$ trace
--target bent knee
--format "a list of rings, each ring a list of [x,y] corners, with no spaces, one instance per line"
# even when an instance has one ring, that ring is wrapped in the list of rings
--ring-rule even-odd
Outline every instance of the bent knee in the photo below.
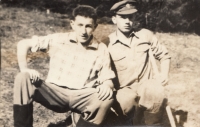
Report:
[[[15,78],[14,85],[14,86],[18,86],[24,84],[28,81],[30,81],[30,78],[29,73],[25,72],[20,72],[20,74],[19,72]]]
[[[123,102],[120,102],[120,105],[124,115],[128,115],[127,116],[133,113],[135,109],[135,106],[137,106],[136,97],[135,96],[131,96],[131,97],[124,99]]]
[[[30,79],[30,76],[28,72],[20,72],[20,74],[19,72],[15,78],[15,80],[21,80],[26,79]]]
[[[109,109],[112,105],[114,102],[114,100],[112,99],[107,100],[103,101],[103,103],[101,103],[100,108],[105,109]]]

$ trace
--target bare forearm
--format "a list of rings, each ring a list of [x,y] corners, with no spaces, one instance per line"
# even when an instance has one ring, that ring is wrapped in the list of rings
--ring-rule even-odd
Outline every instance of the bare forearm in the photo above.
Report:
[[[114,89],[114,85],[112,81],[111,80],[107,80],[105,81],[104,81],[102,85],[107,85],[112,89]]]
[[[30,47],[28,43],[28,40],[23,40],[19,42],[17,46],[17,54],[18,62],[20,70],[21,71],[22,71],[28,68],[27,63],[27,58],[26,60],[27,54],[27,53],[30,49]]]
[[[161,63],[161,74],[166,77],[168,77],[170,65],[170,59],[165,59],[167,60],[163,60]]]

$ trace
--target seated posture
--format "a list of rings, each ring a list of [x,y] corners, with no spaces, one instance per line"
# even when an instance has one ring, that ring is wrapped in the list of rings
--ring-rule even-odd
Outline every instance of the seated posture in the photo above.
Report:
[[[164,46],[159,43],[155,35],[150,31],[146,29],[141,29],[137,32],[134,28],[134,20],[138,11],[137,5],[136,1],[127,0],[123,0],[113,5],[111,9],[113,15],[112,20],[117,27],[116,31],[110,34],[108,39],[105,40],[105,43],[108,44],[108,49],[112,58],[114,68],[117,75],[114,84],[119,84],[115,86],[117,90],[116,95],[116,101],[113,106],[114,109],[118,115],[120,121],[125,121],[120,123],[124,125],[136,124],[140,124],[141,120],[139,118],[142,113],[145,120],[145,124],[155,124],[159,123],[160,116],[163,102],[165,97],[164,92],[163,86],[167,83],[170,61],[170,57],[167,50]],[[161,68],[160,73],[153,78],[153,67],[151,61],[156,59],[159,60]],[[149,57],[154,55],[153,59]]]
[[[18,44],[17,49],[17,54],[19,65],[21,72],[16,77],[14,84],[14,127],[33,127],[33,101],[40,103],[47,108],[56,112],[63,113],[69,111],[69,110],[82,115],[76,126],[100,126],[104,120],[108,111],[113,103],[113,85],[112,80],[115,76],[114,72],[111,70],[109,53],[105,44],[98,42],[92,34],[97,26],[96,21],[97,17],[95,9],[89,6],[81,5],[73,10],[72,15],[71,26],[74,32],[52,34],[45,36],[34,36],[30,39],[21,40]],[[28,68],[26,59],[28,50],[33,52],[42,51],[48,51],[50,58],[49,70],[47,78],[45,81],[40,78],[38,71]]]

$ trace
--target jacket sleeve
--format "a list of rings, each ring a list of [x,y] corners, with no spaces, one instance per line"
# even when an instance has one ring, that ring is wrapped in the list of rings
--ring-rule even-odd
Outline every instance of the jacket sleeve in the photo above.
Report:
[[[168,51],[165,46],[159,43],[157,38],[152,32],[151,38],[150,36],[151,48],[155,58],[160,61],[162,61],[166,59],[170,59],[171,57],[168,52]]]
[[[46,36],[33,36],[31,40],[32,41],[32,45],[31,50],[32,52],[43,51],[48,51],[50,47],[55,46],[56,46],[57,41],[58,42],[60,34],[50,34]]]
[[[113,80],[111,79],[115,78],[115,74],[111,67],[111,62],[110,55],[106,46],[105,46],[104,50],[102,54],[102,65],[101,69],[99,73],[99,81],[101,85],[104,81],[109,80]]]

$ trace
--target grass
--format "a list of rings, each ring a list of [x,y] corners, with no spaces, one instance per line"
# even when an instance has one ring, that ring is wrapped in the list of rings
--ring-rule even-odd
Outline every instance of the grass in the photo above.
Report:
[[[16,52],[16,46],[18,41],[22,39],[29,38],[34,35],[45,35],[58,32],[66,32],[70,30],[68,15],[54,13],[46,14],[47,13],[35,10],[31,10],[20,8],[6,8],[0,5],[0,26],[1,48],[1,60],[0,101],[0,125],[5,127],[9,127],[13,126],[12,110],[13,98],[13,87],[14,79],[19,70],[17,63]],[[200,66],[199,68],[200,62],[200,41],[199,43],[200,37],[194,34],[176,33],[177,34],[165,33],[156,33],[161,43],[163,43],[168,49],[172,57],[170,71],[170,76],[169,85],[165,88],[169,99],[169,105],[173,108],[174,114],[178,125],[182,125],[186,127],[200,127],[199,120],[200,122],[200,96],[199,92],[200,86]],[[66,125],[65,119],[68,115],[67,113],[61,114],[48,110],[39,104],[35,103],[34,106],[34,126],[39,127],[52,127],[57,126],[57,127]],[[46,53],[34,53],[28,56],[29,66],[38,70],[43,76],[45,79],[48,69],[48,64],[49,58]],[[114,25],[100,24],[97,29],[95,33],[96,37],[101,41],[115,29]],[[180,115],[180,121],[179,118],[179,113]]]

